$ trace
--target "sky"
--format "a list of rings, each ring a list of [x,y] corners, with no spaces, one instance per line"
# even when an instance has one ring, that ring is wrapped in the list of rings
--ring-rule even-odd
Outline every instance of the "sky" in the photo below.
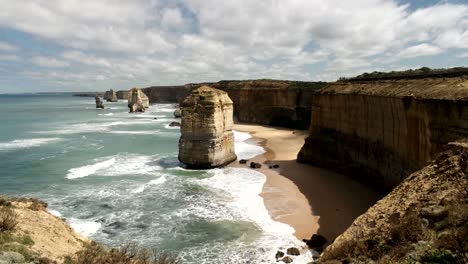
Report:
[[[340,77],[350,77],[366,72],[400,70],[423,67],[438,68],[468,66],[468,0],[435,1],[431,0],[179,0],[0,0],[0,93],[13,93],[51,91],[98,91],[110,89],[118,90],[156,85],[179,85],[184,83],[239,79],[258,79],[262,78],[313,81],[333,81]]]

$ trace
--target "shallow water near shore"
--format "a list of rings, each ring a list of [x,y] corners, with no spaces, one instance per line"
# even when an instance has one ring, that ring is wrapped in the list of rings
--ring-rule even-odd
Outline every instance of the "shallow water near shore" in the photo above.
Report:
[[[274,255],[279,248],[302,245],[293,235],[294,230],[288,225],[273,221],[270,217],[259,194],[265,181],[265,175],[252,170],[243,168],[232,168],[197,171],[186,170],[177,160],[177,145],[180,134],[179,130],[168,126],[173,120],[174,106],[169,104],[154,105],[144,114],[129,114],[125,102],[105,103],[106,109],[94,109],[94,98],[81,98],[68,95],[0,95],[0,102],[5,110],[0,113],[0,194],[37,197],[46,201],[51,212],[67,219],[73,228],[82,234],[107,245],[114,246],[133,241],[145,246],[178,254],[184,263],[272,263],[276,261]],[[264,152],[263,148],[250,141],[248,134],[236,132],[236,152],[240,158],[250,158]],[[295,259],[295,263],[307,263],[311,256],[307,254]]]

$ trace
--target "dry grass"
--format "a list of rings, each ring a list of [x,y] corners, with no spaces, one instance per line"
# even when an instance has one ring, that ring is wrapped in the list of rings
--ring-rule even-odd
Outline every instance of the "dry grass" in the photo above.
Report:
[[[109,250],[95,243],[91,243],[86,249],[77,253],[75,257],[70,257],[66,259],[65,264],[177,264],[179,263],[177,259],[165,253],[158,253],[138,246],[130,243],[118,249],[111,249]]]
[[[15,212],[11,209],[7,207],[0,207],[0,232],[2,232],[13,231],[17,225],[18,224],[17,220],[17,216]]]

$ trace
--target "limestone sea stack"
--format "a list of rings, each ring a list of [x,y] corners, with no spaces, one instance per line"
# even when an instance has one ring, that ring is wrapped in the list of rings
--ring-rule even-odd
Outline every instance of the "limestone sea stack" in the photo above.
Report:
[[[180,106],[182,112],[181,123],[181,136],[179,142],[179,160],[186,165],[190,169],[205,169],[223,166],[237,159],[234,149],[234,137],[232,129],[233,125],[233,103],[226,92],[206,86],[202,86],[192,91],[190,95],[184,100]]]
[[[149,101],[147,96],[143,93],[141,89],[137,88],[132,88],[129,93],[128,102],[128,106],[130,110],[130,112],[145,112],[146,108],[149,108]]]
[[[96,108],[100,108],[103,109],[104,107],[103,102],[98,94],[97,96],[96,94],[95,98]]]
[[[108,102],[117,102],[118,100],[116,92],[112,89],[109,89],[111,90],[105,92],[104,97],[104,99]]]

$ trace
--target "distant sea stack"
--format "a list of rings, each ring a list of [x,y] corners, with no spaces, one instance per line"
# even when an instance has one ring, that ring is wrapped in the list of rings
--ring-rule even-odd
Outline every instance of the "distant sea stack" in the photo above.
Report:
[[[127,90],[121,90],[116,92],[117,98],[117,99],[124,100],[128,100],[130,92]]]
[[[95,96],[96,108],[100,108],[103,109],[104,107],[103,103],[99,95],[97,95]]]
[[[146,108],[149,108],[149,101],[147,96],[143,93],[141,89],[137,88],[132,88],[129,93],[130,94],[128,100],[128,106],[130,110],[130,112],[145,112]]]
[[[106,91],[104,95],[104,99],[108,102],[117,102],[118,100],[116,93],[113,89],[110,89],[110,91]]]
[[[234,149],[234,136],[232,131],[233,123],[233,103],[226,92],[206,86],[202,86],[192,91],[190,95],[183,101],[180,107],[182,112],[181,131],[181,137],[179,141],[179,160],[185,164],[191,169],[206,169],[223,166],[237,159]]]

